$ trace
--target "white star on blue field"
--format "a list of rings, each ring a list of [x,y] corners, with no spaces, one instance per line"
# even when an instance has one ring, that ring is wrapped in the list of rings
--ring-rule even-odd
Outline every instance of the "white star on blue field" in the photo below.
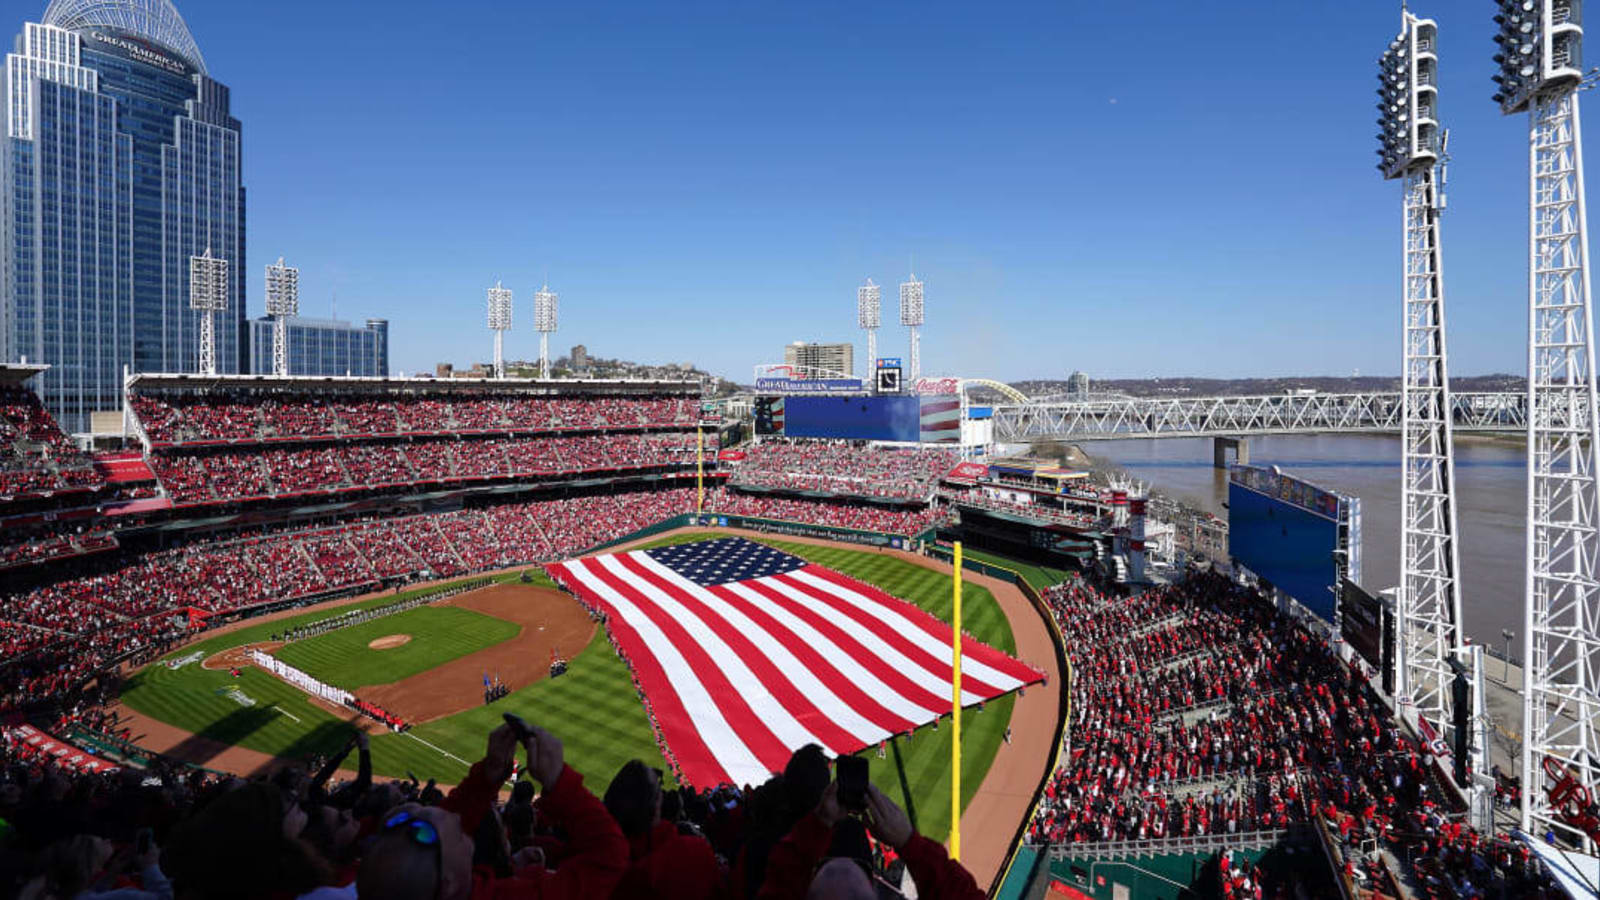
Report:
[[[754,579],[791,572],[808,565],[804,559],[743,538],[724,538],[657,548],[644,551],[648,556],[702,587]]]

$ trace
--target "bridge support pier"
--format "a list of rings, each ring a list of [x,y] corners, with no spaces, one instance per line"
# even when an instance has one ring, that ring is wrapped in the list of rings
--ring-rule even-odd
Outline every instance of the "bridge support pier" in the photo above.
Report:
[[[1248,439],[1241,437],[1214,437],[1213,442],[1213,454],[1214,468],[1228,469],[1228,450],[1233,449],[1236,463],[1242,465],[1249,465],[1250,459]]]

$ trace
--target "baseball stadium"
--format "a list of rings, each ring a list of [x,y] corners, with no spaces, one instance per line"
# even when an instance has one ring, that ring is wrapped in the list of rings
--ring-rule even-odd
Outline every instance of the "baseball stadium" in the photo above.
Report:
[[[793,344],[743,386],[676,364],[595,363],[581,344],[552,368],[557,294],[534,292],[539,361],[507,366],[512,290],[487,288],[494,362],[410,377],[389,374],[387,320],[350,323],[299,316],[297,267],[266,266],[266,317],[246,322],[240,125],[171,0],[53,0],[7,54],[0,329],[0,895],[42,900],[483,900],[519,898],[1170,900],[1595,897],[1600,878],[1600,604],[1596,413],[1577,123],[1577,0],[1501,0],[1500,43],[1529,57],[1498,78],[1508,111],[1534,106],[1537,289],[1546,290],[1527,393],[1451,395],[1445,375],[1435,190],[1444,148],[1432,117],[1435,23],[1409,13],[1381,60],[1382,172],[1407,184],[1406,372],[1401,391],[1198,397],[1097,392],[1076,372],[1065,395],[1027,396],[1034,384],[922,372],[923,282],[898,285],[906,359],[877,355],[881,289],[868,278],[855,295],[866,365],[848,344]],[[1526,653],[1514,659],[1507,629],[1494,683],[1461,617],[1452,429],[1528,435]],[[1361,497],[1248,459],[1253,437],[1344,433],[1403,437],[1398,588],[1363,586]],[[1226,516],[1169,496],[1081,450],[1079,440],[1211,439],[1208,474]]]
[[[1222,895],[1247,882],[1252,890],[1334,881],[1340,829],[1354,828],[1363,801],[1397,818],[1424,815],[1441,775],[1424,767],[1427,751],[1377,718],[1379,695],[1328,641],[1257,586],[1193,560],[1180,572],[1171,529],[1126,485],[1022,459],[973,460],[960,435],[984,435],[986,410],[944,390],[971,387],[923,379],[921,394],[838,394],[787,371],[745,408],[705,398],[698,382],[133,375],[126,382],[128,443],[122,449],[84,451],[64,435],[27,384],[39,367],[5,366],[6,753],[19,766],[46,766],[111,791],[113,785],[182,784],[187,798],[272,783],[328,814],[360,819],[364,802],[382,789],[424,804],[469,791],[509,792],[539,779],[534,758],[494,756],[512,721],[558,741],[563,765],[591,794],[617,799],[633,786],[673,801],[666,807],[683,834],[705,835],[719,860],[694,871],[651,875],[760,892],[775,855],[741,866],[757,827],[746,817],[789,817],[806,813],[782,798],[827,784],[832,761],[854,756],[864,761],[872,796],[899,809],[936,861],[874,845],[885,884],[912,880],[917,866],[952,870],[975,894],[1105,896],[1131,885],[1144,896]],[[1371,760],[1373,780],[1416,779],[1410,794],[1357,792],[1335,805],[1332,785],[1301,773]],[[180,848],[211,843],[167,835],[170,867],[205,869]],[[485,740],[493,756],[512,770],[485,776]]]

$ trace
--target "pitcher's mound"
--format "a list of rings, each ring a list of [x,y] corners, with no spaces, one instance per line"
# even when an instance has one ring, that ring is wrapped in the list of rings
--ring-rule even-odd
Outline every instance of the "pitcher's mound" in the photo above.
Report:
[[[404,645],[412,640],[412,636],[408,634],[395,634],[385,636],[375,639],[368,644],[369,649],[378,650],[383,650],[392,649]]]

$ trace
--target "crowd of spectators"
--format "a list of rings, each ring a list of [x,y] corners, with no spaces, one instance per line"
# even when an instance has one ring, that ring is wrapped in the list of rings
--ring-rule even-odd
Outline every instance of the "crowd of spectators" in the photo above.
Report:
[[[91,460],[68,439],[34,393],[21,385],[0,385],[0,512],[6,503],[30,496],[76,488],[99,488],[105,483],[93,466]]]
[[[792,497],[761,493],[745,493],[729,487],[708,492],[706,504],[707,511],[723,514],[782,520],[840,528],[872,531],[909,536],[917,534],[948,519],[948,509],[934,505],[895,507]]]
[[[433,389],[399,386],[363,397],[346,390],[328,394],[245,389],[209,390],[203,394],[155,389],[135,389],[131,404],[149,439],[159,445],[197,442],[343,438],[403,435],[562,430],[631,429],[668,426],[691,427],[699,418],[699,398],[685,395],[640,396],[636,395],[551,396],[501,389]]]
[[[985,895],[971,875],[936,842],[919,834],[906,812],[873,785],[855,802],[846,800],[825,753],[814,744],[800,748],[783,769],[759,785],[723,785],[699,791],[663,784],[660,773],[640,760],[627,761],[605,782],[590,784],[566,763],[562,740],[536,722],[521,735],[509,724],[489,732],[483,757],[447,795],[432,781],[374,779],[368,738],[359,732],[334,753],[310,757],[249,780],[182,766],[164,759],[96,774],[75,771],[0,731],[0,815],[10,828],[0,840],[0,892],[29,900],[109,897],[204,900],[332,900],[357,896],[390,900],[468,900],[472,898],[680,898],[684,900],[798,900],[802,897],[918,896],[930,900],[977,900]],[[353,751],[358,756],[355,778],[334,779]]]
[[[1098,842],[1280,830],[1320,818],[1333,831],[1351,877],[1361,879],[1363,847],[1382,847],[1417,864],[1410,876],[1419,885],[1435,867],[1447,872],[1457,896],[1524,896],[1543,883],[1536,868],[1493,851],[1494,840],[1464,825],[1464,811],[1452,808],[1437,778],[1436,762],[1426,745],[1400,730],[1359,668],[1343,663],[1324,639],[1314,635],[1251,588],[1211,571],[1195,571],[1183,582],[1128,595],[1079,579],[1049,588],[1044,594],[1058,621],[1072,666],[1070,756],[1051,778],[1028,833],[1034,843]]]
[[[923,446],[914,448],[877,446],[864,442],[767,438],[744,449],[742,459],[730,462],[732,483],[766,488],[819,492],[842,495],[919,501],[928,501],[938,481],[959,462],[959,453],[953,448]]]
[[[105,530],[96,530],[93,525],[82,521],[68,525],[47,521],[34,524],[7,523],[0,534],[0,569],[115,549],[118,545],[116,538]]]
[[[484,438],[461,440],[453,437],[413,441],[324,445],[305,447],[254,446],[199,452],[171,449],[153,453],[149,461],[175,504],[241,500],[283,495],[603,471],[620,471],[694,463],[697,440],[692,432],[625,433],[602,435]]]
[[[448,576],[570,557],[695,508],[695,490],[686,487],[626,494],[603,494],[513,503],[432,514],[368,519],[291,531],[260,530],[222,539],[199,540],[163,550],[111,546],[93,554],[63,561],[47,574],[0,587],[0,711],[25,707],[82,682],[108,662],[180,639],[211,614],[272,603],[293,602],[377,587],[387,581]],[[936,508],[899,509],[712,490],[705,495],[707,512],[912,535],[939,521],[944,512]],[[76,539],[81,546],[110,537],[88,536]]]

